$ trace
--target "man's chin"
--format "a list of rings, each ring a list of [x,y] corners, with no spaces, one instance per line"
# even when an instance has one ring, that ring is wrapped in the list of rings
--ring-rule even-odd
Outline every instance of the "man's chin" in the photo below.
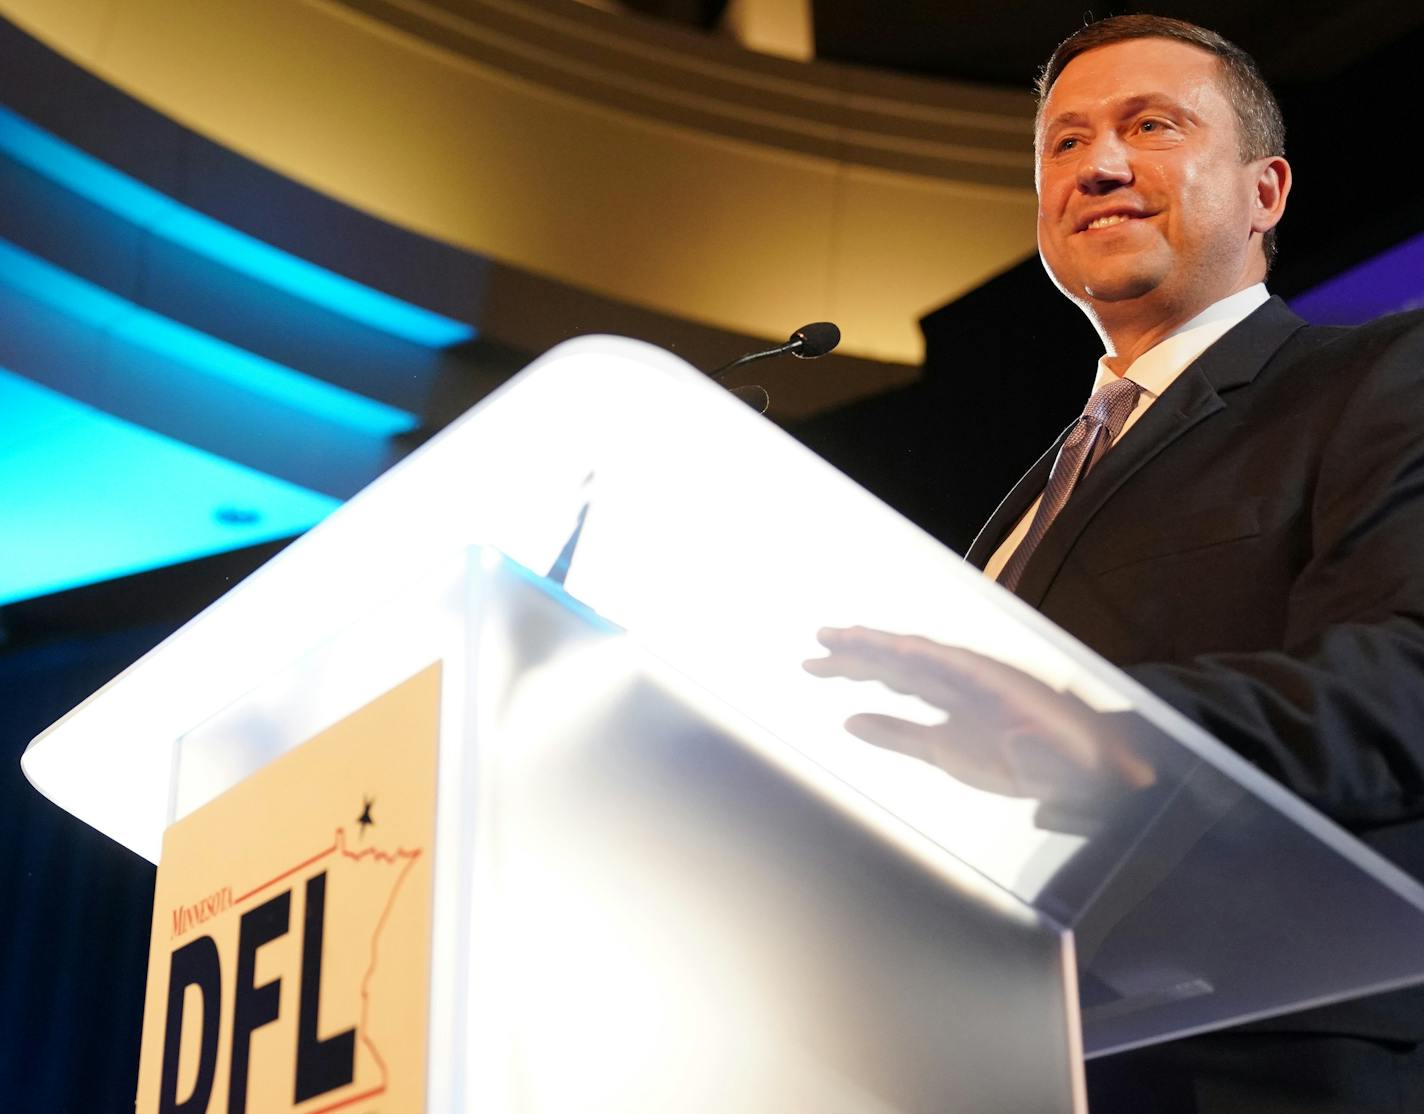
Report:
[[[1113,305],[1142,298],[1158,288],[1170,270],[1170,260],[1163,260],[1154,252],[1125,252],[1113,257],[1088,260],[1068,258],[1061,260],[1065,265],[1058,271],[1041,252],[1040,258],[1051,279],[1064,295],[1081,304]]]
[[[1135,300],[1150,294],[1159,284],[1158,276],[1141,274],[1124,274],[1104,277],[1083,284],[1084,297],[1089,301],[1100,304],[1112,304]]]

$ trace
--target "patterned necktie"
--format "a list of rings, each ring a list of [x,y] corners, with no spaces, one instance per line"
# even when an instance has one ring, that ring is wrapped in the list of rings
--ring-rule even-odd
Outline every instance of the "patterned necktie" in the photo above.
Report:
[[[1032,555],[1080,480],[1111,445],[1136,405],[1141,388],[1130,379],[1120,378],[1104,385],[1091,396],[1083,413],[1070,429],[1055,460],[1045,489],[1027,533],[999,575],[998,582],[1011,591],[1015,590]]]

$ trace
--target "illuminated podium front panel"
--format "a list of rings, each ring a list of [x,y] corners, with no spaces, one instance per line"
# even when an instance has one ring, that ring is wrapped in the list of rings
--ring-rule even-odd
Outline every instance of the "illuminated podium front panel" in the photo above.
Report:
[[[548,582],[489,550],[473,549],[467,566],[447,561],[418,572],[411,589],[375,602],[361,618],[181,739],[177,754],[174,832],[216,810],[222,826],[185,854],[207,864],[211,880],[186,890],[206,893],[235,875],[234,903],[200,928],[220,939],[225,982],[239,962],[237,920],[272,902],[291,903],[290,934],[296,938],[312,878],[321,883],[327,960],[321,967],[321,1039],[356,1034],[325,1098],[410,1108],[409,1045],[425,1047],[429,1110],[569,1111],[1000,1110],[1073,1111],[1080,1090],[1071,942],[1063,930],[663,663]],[[163,1036],[185,1032],[164,1010],[182,996],[161,978],[193,934],[172,938],[166,842],[159,886],[139,1110],[160,1090]],[[253,1032],[248,1102],[265,1086],[270,1111],[301,1075],[296,1009]],[[248,833],[231,868],[232,850],[211,845],[236,827],[228,801],[292,762],[306,782],[281,798],[265,783],[255,811],[279,838],[264,858]],[[308,993],[305,939],[278,951],[285,934],[260,954],[287,994]],[[426,778],[420,710],[408,690],[438,691],[438,777]],[[410,766],[437,788],[431,840],[410,822]],[[189,1020],[167,1093],[189,1099],[200,1049]],[[231,1008],[212,1047],[214,1109],[227,1108]],[[391,1020],[429,971],[428,1036]],[[407,721],[387,721],[357,747],[360,723],[391,698],[405,701]],[[431,900],[429,955],[399,927]],[[335,741],[353,756],[315,773],[307,752]],[[345,971],[329,960],[341,937],[359,942]],[[434,865],[422,898],[420,869]]]

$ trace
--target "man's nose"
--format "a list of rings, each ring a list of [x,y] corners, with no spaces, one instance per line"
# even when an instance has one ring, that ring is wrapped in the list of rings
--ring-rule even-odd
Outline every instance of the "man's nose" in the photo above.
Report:
[[[1115,136],[1100,137],[1086,149],[1078,165],[1078,186],[1080,190],[1091,195],[1101,195],[1130,184],[1133,180],[1133,174],[1130,153],[1124,144]]]

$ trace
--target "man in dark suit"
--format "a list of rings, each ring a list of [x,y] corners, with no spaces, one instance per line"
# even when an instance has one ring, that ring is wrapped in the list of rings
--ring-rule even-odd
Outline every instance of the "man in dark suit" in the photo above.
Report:
[[[1008,496],[967,554],[970,560],[1205,728],[1419,878],[1424,878],[1424,315],[1403,315],[1356,329],[1310,328],[1263,286],[1291,184],[1278,108],[1248,56],[1211,32],[1172,20],[1130,15],[1089,25],[1059,47],[1042,74],[1036,142],[1040,253],[1053,280],[1094,322],[1106,347],[1089,411]],[[1424,995],[1404,994],[1096,1062],[1089,1075],[1093,1112],[1424,1111]],[[832,657],[812,669],[827,675],[888,676],[927,653],[924,642],[862,632],[825,632]]]
[[[1142,399],[1115,443],[1081,480],[1024,564],[1015,592],[1333,817],[1358,830],[1424,817],[1424,317],[1403,314],[1359,329],[1310,328],[1263,289],[1271,231],[1282,215],[1290,181],[1279,123],[1242,134],[1278,113],[1264,88],[1242,95],[1221,54],[1165,34],[1183,26],[1153,17],[1123,17],[1090,26],[1063,44],[1046,69],[1039,135],[1040,247],[1053,280],[1095,321],[1107,348],[1099,378],[1163,372],[1149,363],[1219,306],[1256,295],[1258,304],[1169,376],[1155,398]],[[1016,549],[1014,531],[1046,484],[1056,453],[1050,451],[1005,500],[967,555],[993,575]],[[1406,866],[1424,878],[1424,840],[1399,842]],[[1235,52],[1211,33],[1188,27],[1184,33]]]

